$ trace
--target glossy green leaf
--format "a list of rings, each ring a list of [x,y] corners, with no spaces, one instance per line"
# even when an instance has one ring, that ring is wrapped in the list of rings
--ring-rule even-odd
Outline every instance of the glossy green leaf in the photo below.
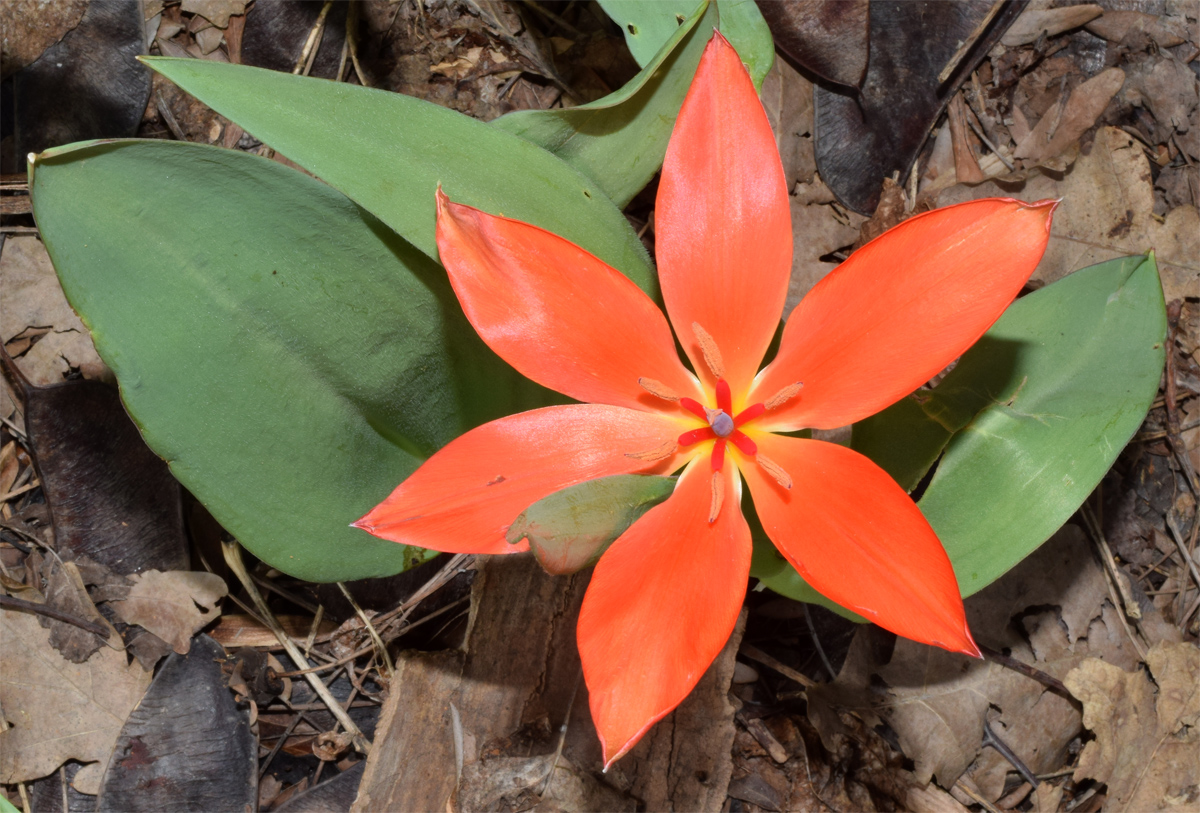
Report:
[[[299,165],[347,195],[432,258],[436,259],[434,194],[439,183],[453,200],[540,226],[583,247],[653,293],[656,280],[645,249],[622,213],[591,179],[534,144],[459,113],[419,99],[380,90],[208,60],[145,57],[146,64]]]
[[[40,155],[32,171],[31,190],[36,220],[70,302],[90,328],[98,350],[119,379],[124,402],[152,449],[167,460],[176,476],[255,554],[284,571],[314,582],[395,574],[427,553],[373,537],[348,525],[376,504],[436,449],[471,426],[541,401],[541,392],[493,355],[469,328],[441,268],[370,214],[327,185],[273,161],[234,151],[168,141],[130,141],[66,146]]]
[[[1156,265],[1152,255],[1122,258],[1084,269],[1015,302],[935,389],[921,391],[854,427],[854,447],[876,460],[908,489],[921,480],[935,460],[938,466],[918,504],[941,539],[953,563],[964,596],[973,594],[997,579],[1043,543],[1078,509],[1140,426],[1156,394],[1164,361],[1166,318]],[[797,585],[800,579],[789,566],[771,567],[768,559],[762,570],[771,589],[808,601]]]
[[[646,66],[652,62],[663,45],[695,9],[695,0],[597,0],[607,15],[620,26],[632,54],[639,65]],[[760,87],[775,58],[773,37],[754,0],[716,0],[719,13],[719,29],[734,47],[748,67],[756,87]]]
[[[705,1],[684,22],[673,26],[670,35],[638,75],[619,90],[595,102],[577,107],[536,111],[517,111],[495,120],[492,124],[550,151],[592,179],[622,208],[646,185],[661,166],[673,126],[704,49],[718,20],[716,6]]]
[[[539,563],[552,575],[572,574],[594,563],[607,548],[639,518],[651,508],[667,499],[673,491],[677,478],[645,475],[615,475],[581,483],[558,491],[534,503],[519,516],[506,535],[510,545],[527,538]]]

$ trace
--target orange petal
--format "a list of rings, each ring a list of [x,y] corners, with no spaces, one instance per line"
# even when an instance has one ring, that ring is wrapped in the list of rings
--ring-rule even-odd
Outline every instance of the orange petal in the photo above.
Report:
[[[639,376],[652,379],[677,396],[699,397],[698,383],[680,362],[669,326],[661,311],[632,281],[569,241],[529,224],[487,214],[468,206],[453,203],[438,189],[437,239],[441,258],[468,319],[491,348],[526,377],[578,400],[641,409],[661,409],[667,404],[638,385]]]
[[[772,542],[810,585],[825,596],[885,628],[910,639],[979,657],[979,652],[969,633],[954,571],[942,545],[914,502],[882,469],[861,454],[832,443],[755,432],[759,450],[791,476],[792,488],[786,490],[752,458],[737,457],[752,494],[759,519]]]
[[[379,504],[354,525],[384,539],[435,550],[458,553],[510,553],[529,548],[526,542],[516,546],[505,543],[505,532],[518,515],[536,501],[560,489],[590,479],[625,473],[664,473],[683,463],[678,453],[652,461],[628,456],[662,447],[680,433],[680,421],[662,415],[602,405],[571,405],[550,407],[501,418],[460,436],[435,454]]]
[[[739,483],[733,466],[726,466],[720,481],[728,496],[715,522],[707,522],[712,498],[712,472],[703,457],[687,467],[670,498],[644,515],[604,554],[595,569],[580,612],[577,636],[593,719],[601,740],[606,768],[636,744],[649,728],[682,702],[723,647],[736,622],[745,593],[751,554],[750,534],[738,504]]]
[[[749,402],[767,399],[787,385],[803,381],[803,390],[782,407],[767,413],[757,424],[764,429],[783,431],[804,427],[831,428],[853,423],[884,408],[918,388],[971,346],[1000,316],[1035,269],[1047,246],[1054,200],[1031,204],[999,198],[978,200],[929,212],[909,219],[861,248],[814,287],[789,316],[777,357],[759,376]]]
[[[661,287],[671,321],[694,367],[711,388],[714,381],[691,325],[698,323],[715,341],[726,366],[726,377],[737,399],[746,393],[782,316],[792,257],[792,239],[788,194],[774,135],[750,78],[737,53],[721,35],[715,32],[705,51],[674,128],[664,162],[656,205],[656,249]]]

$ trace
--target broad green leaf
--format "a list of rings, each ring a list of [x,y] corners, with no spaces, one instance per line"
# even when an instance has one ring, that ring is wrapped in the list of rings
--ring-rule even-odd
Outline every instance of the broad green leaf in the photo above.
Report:
[[[439,183],[453,200],[540,226],[581,246],[623,273],[648,292],[655,291],[656,280],[645,249],[624,216],[594,181],[534,144],[459,113],[419,99],[375,89],[208,60],[144,57],[146,64],[299,165],[347,195],[430,257],[436,259],[434,193]]]
[[[1163,366],[1166,319],[1156,264],[1152,255],[1122,258],[1084,269],[1016,302],[934,390],[924,390],[854,427],[854,447],[876,460],[910,489],[941,456],[930,483],[918,503],[950,555],[964,596],[973,594],[1001,576],[1044,542],[1072,515],[1105,474],[1140,425],[1155,396]],[[801,578],[787,565],[763,568],[768,587],[806,601],[797,584]]]
[[[673,26],[668,39],[637,76],[619,90],[595,102],[577,107],[539,111],[517,111],[495,120],[492,124],[547,149],[592,179],[619,207],[623,207],[646,185],[661,166],[674,124],[702,53],[717,22],[716,5],[705,1],[684,22]]]
[[[598,0],[605,13],[621,27],[630,50],[639,65],[646,66],[652,62],[663,45],[695,9],[695,0]],[[719,29],[735,48],[748,67],[756,87],[760,87],[775,58],[773,37],[754,0],[716,0],[719,13]]]
[[[281,570],[314,582],[394,574],[427,555],[347,526],[381,500],[432,452],[471,426],[539,402],[539,391],[491,353],[466,323],[442,269],[341,193],[279,163],[234,151],[168,141],[125,141],[67,146],[44,153],[31,167],[31,192],[36,219],[69,301],[89,327],[101,356],[117,374],[124,402],[151,447],[169,463],[176,476],[255,554]]]
[[[534,503],[519,516],[506,535],[510,545],[526,539],[539,562],[550,574],[563,575],[576,572],[596,562],[602,553],[644,513],[671,495],[677,478],[645,475],[615,475],[581,483],[556,492]]]

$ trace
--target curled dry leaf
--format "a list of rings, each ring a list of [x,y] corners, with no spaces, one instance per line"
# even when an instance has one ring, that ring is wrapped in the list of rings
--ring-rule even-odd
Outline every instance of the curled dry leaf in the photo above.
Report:
[[[70,368],[78,368],[86,378],[111,378],[111,374],[97,355],[87,329],[68,304],[46,250],[40,240],[30,235],[10,236],[4,241],[0,255],[0,338],[13,356],[20,356],[18,364],[32,383],[39,386],[60,383]]]
[[[210,573],[179,571],[162,572],[151,570],[131,577],[134,583],[126,599],[112,601],[111,606],[126,623],[139,625],[170,644],[176,653],[187,654],[191,637],[220,614],[217,603],[228,591],[226,584],[220,577]]]
[[[1117,811],[1145,811],[1193,809],[1200,796],[1200,684],[1200,651],[1193,643],[1157,643],[1145,657],[1150,675],[1140,670],[1126,671],[1097,659],[1088,659],[1067,675],[1064,683],[1084,705],[1084,723],[1096,736],[1084,746],[1074,778],[1077,782],[1089,777],[1108,785],[1106,809]]]
[[[83,664],[71,664],[50,646],[50,632],[41,628],[36,619],[25,613],[0,611],[0,639],[5,643],[0,665],[0,703],[13,727],[0,733],[0,783],[10,784],[47,776],[68,759],[100,764],[87,766],[75,776],[74,785],[80,792],[96,794],[101,773],[127,716],[142,698],[151,676],[135,663],[128,663],[125,652],[103,646]]]
[[[46,601],[47,605],[82,619],[108,627],[109,633],[107,640],[108,645],[119,650],[123,649],[120,638],[96,608],[86,589],[83,577],[74,562],[62,562],[52,556],[46,560],[44,568],[47,586]],[[39,616],[40,624],[50,631],[50,644],[72,663],[83,663],[97,650],[106,643],[106,639],[75,625],[45,617]]]
[[[1154,191],[1149,162],[1142,147],[1131,136],[1113,126],[1098,129],[1091,151],[1077,160],[1060,178],[1036,170],[1017,180],[1017,190],[1002,177],[971,187],[959,185],[941,192],[938,203],[943,206],[983,197],[1016,195],[1024,199],[1063,198],[1063,202],[1056,211],[1049,246],[1033,278],[1048,284],[1080,268],[1154,248],[1166,300],[1193,296],[1200,287],[1200,216],[1195,206],[1179,206],[1162,219],[1154,216]]]
[[[1089,129],[1093,126],[1110,101],[1120,90],[1125,80],[1125,73],[1120,69],[1114,67],[1101,72],[1072,91],[1066,99],[1060,98],[1038,122],[1031,132],[1019,142],[1014,152],[1014,157],[1037,162],[1055,157],[1072,145]]]
[[[867,632],[859,631],[837,682],[809,690],[809,716],[828,746],[842,729],[835,709],[850,708],[883,719],[897,732],[903,752],[915,762],[916,781],[926,784],[932,776],[949,788],[970,768],[970,777],[990,801],[1001,797],[1009,766],[990,749],[980,751],[985,720],[1036,773],[1054,771],[1066,761],[1068,744],[1081,730],[1080,714],[1065,698],[1047,691],[1039,682],[992,662],[978,661],[900,639],[886,664],[875,655]],[[1059,678],[1090,655],[1132,669],[1137,657],[1113,608],[1108,604],[1106,580],[1079,528],[1068,526],[1003,578],[965,601],[971,628],[979,642]],[[872,674],[883,681],[883,691],[872,684]]]
[[[1082,4],[1061,8],[1049,9],[1037,6],[1032,6],[1024,11],[1013,23],[1000,40],[1003,45],[1013,47],[1034,43],[1044,33],[1050,37],[1083,25],[1103,14],[1104,10],[1100,5],[1090,4]]]
[[[1090,32],[1110,42],[1121,43],[1132,33],[1142,31],[1162,48],[1174,47],[1183,43],[1187,36],[1186,26],[1182,19],[1165,16],[1159,16],[1131,10],[1108,10],[1101,16],[1087,23],[1085,27]]]

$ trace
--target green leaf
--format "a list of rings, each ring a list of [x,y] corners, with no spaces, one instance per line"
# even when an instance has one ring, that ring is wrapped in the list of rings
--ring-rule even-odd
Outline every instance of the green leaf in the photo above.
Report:
[[[685,21],[672,27],[670,35],[639,74],[617,91],[593,103],[565,109],[517,111],[495,120],[492,124],[547,149],[595,181],[619,207],[624,207],[649,181],[660,168],[675,121],[703,51],[717,22],[716,6],[705,1],[695,8]]]
[[[536,145],[454,111],[403,94],[202,59],[143,58],[148,65],[285,156],[350,197],[430,257],[436,259],[434,191],[440,183],[453,200],[540,226],[585,248],[653,294],[656,282],[646,251],[622,213],[592,180]]]
[[[853,446],[879,463],[908,489],[917,484],[940,456],[934,475],[918,504],[948,551],[964,597],[986,587],[1035,550],[1071,517],[1104,475],[1141,424],[1155,396],[1163,367],[1166,318],[1156,264],[1152,255],[1122,258],[1086,268],[1015,302],[935,389],[923,390],[855,426]],[[806,601],[794,584],[800,576],[783,576],[766,568],[770,588]]]
[[[598,0],[605,13],[621,27],[631,52],[638,64],[644,67],[652,62],[663,45],[695,9],[695,0]],[[753,0],[716,0],[720,18],[719,29],[734,47],[748,67],[756,88],[760,86],[774,59],[774,44],[771,32]]]
[[[645,475],[615,475],[581,483],[558,491],[534,503],[519,516],[506,535],[510,545],[527,538],[539,563],[552,575],[572,574],[594,563],[607,548],[639,518],[651,508],[667,499],[673,491],[677,478]]]
[[[67,146],[44,153],[31,168],[32,203],[41,232],[70,302],[89,327],[101,356],[118,376],[124,402],[151,447],[225,527],[261,558],[281,570],[315,582],[390,575],[427,556],[426,552],[374,538],[348,525],[380,501],[429,454],[471,426],[541,401],[540,391],[493,355],[469,328],[441,268],[341,193],[276,162],[234,151],[168,141],[128,141]]]

